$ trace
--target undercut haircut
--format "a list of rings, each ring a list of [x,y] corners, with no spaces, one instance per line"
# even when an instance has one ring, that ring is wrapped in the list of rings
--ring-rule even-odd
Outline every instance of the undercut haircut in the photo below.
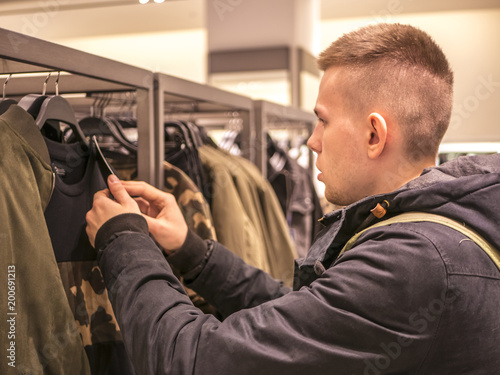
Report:
[[[342,80],[346,103],[351,106],[353,110],[361,113],[381,108],[394,116],[399,125],[404,138],[406,153],[410,161],[419,161],[425,158],[437,156],[439,145],[449,125],[453,101],[453,73],[442,50],[428,34],[417,28],[409,25],[381,23],[364,27],[358,30],[345,34],[334,42],[320,54],[317,62],[320,69],[324,71],[331,67],[340,67],[345,75]]]

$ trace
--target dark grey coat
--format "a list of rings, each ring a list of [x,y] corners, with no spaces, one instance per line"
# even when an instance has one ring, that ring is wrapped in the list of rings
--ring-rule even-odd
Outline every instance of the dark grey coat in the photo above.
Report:
[[[256,269],[249,267],[218,243],[202,241],[191,232],[182,249],[169,260],[184,272],[190,286],[220,310],[225,318],[222,322],[194,308],[161,252],[147,234],[146,222],[139,215],[124,215],[111,220],[99,231],[96,243],[100,251],[100,263],[127,349],[139,374],[201,374],[205,375],[244,374],[260,375],[325,374],[367,375],[390,374],[479,374],[490,375],[500,373],[500,272],[484,251],[457,231],[434,223],[400,223],[369,230],[362,235],[353,248],[337,259],[338,253],[346,241],[359,230],[375,204],[385,201],[390,204],[385,218],[407,211],[421,211],[440,214],[464,223],[475,230],[494,246],[500,249],[500,156],[460,158],[436,168],[426,169],[421,176],[393,193],[370,197],[325,217],[323,221],[325,227],[316,240],[306,258],[297,262],[294,292]]]

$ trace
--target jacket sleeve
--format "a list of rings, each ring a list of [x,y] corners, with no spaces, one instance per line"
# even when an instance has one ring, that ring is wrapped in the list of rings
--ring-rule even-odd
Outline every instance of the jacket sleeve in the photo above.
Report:
[[[216,307],[218,311],[224,318],[237,311],[253,307],[265,302],[278,298],[292,290],[284,286],[282,282],[273,278],[268,274],[257,268],[247,264],[240,258],[232,253],[221,244],[211,240],[204,241],[192,232],[188,232],[188,236],[182,248],[166,259],[182,273],[185,285],[194,290],[212,305]],[[204,259],[200,260],[200,254],[204,254]]]
[[[129,230],[121,231],[110,240],[100,252],[100,265],[126,345],[138,374],[190,374],[219,375],[232,374],[287,375],[311,373],[318,374],[380,374],[391,365],[391,373],[409,373],[407,368],[418,368],[418,362],[424,358],[440,318],[421,310],[447,292],[442,263],[438,257],[428,258],[432,244],[421,235],[410,233],[405,240],[391,246],[386,245],[393,234],[387,228],[384,232],[373,230],[361,244],[352,249],[310,286],[260,304],[248,301],[239,305],[257,305],[231,314],[222,322],[210,315],[205,315],[192,305],[159,249],[147,234]],[[223,247],[215,246],[205,266],[192,284],[204,292],[213,289],[208,300],[224,303],[234,298],[241,300],[243,294],[232,290],[242,290],[246,283],[243,278],[254,273]],[[409,262],[400,262],[402,258],[409,257]],[[415,252],[415,245],[422,250]]]

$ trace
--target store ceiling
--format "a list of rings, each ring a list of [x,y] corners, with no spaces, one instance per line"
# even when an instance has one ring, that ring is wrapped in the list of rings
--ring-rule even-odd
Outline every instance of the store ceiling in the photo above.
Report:
[[[356,0],[352,1],[344,0],[321,0],[321,19],[331,19],[357,17],[378,16],[384,17],[397,15],[407,13],[417,13],[462,10],[500,8],[500,0],[402,0]]]
[[[41,1],[27,0],[2,0],[0,3],[0,16],[11,14],[13,15],[26,13],[51,12],[62,10],[67,10],[91,8],[96,8],[132,4],[138,4],[138,0],[57,0]]]
[[[408,13],[476,9],[500,8],[500,0],[401,0],[319,0],[321,4],[321,19],[330,19],[372,16],[377,15],[384,16]],[[67,10],[101,8],[115,6],[140,5],[138,0],[49,0],[45,1],[35,0],[1,0],[0,5],[0,16],[28,13],[49,12]],[[193,0],[167,0],[160,6],[164,7],[173,6],[167,3],[175,3],[176,10],[184,5],[189,10]],[[151,2],[151,4],[142,6],[159,6]],[[204,27],[201,23],[198,27]]]

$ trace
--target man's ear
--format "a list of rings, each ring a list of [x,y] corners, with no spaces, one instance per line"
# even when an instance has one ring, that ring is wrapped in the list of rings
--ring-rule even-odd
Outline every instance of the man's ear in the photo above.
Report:
[[[381,155],[383,151],[386,146],[387,136],[387,125],[385,120],[383,116],[378,113],[374,112],[369,115],[367,119],[370,125],[370,133],[368,143],[368,157],[371,159],[376,159]]]

